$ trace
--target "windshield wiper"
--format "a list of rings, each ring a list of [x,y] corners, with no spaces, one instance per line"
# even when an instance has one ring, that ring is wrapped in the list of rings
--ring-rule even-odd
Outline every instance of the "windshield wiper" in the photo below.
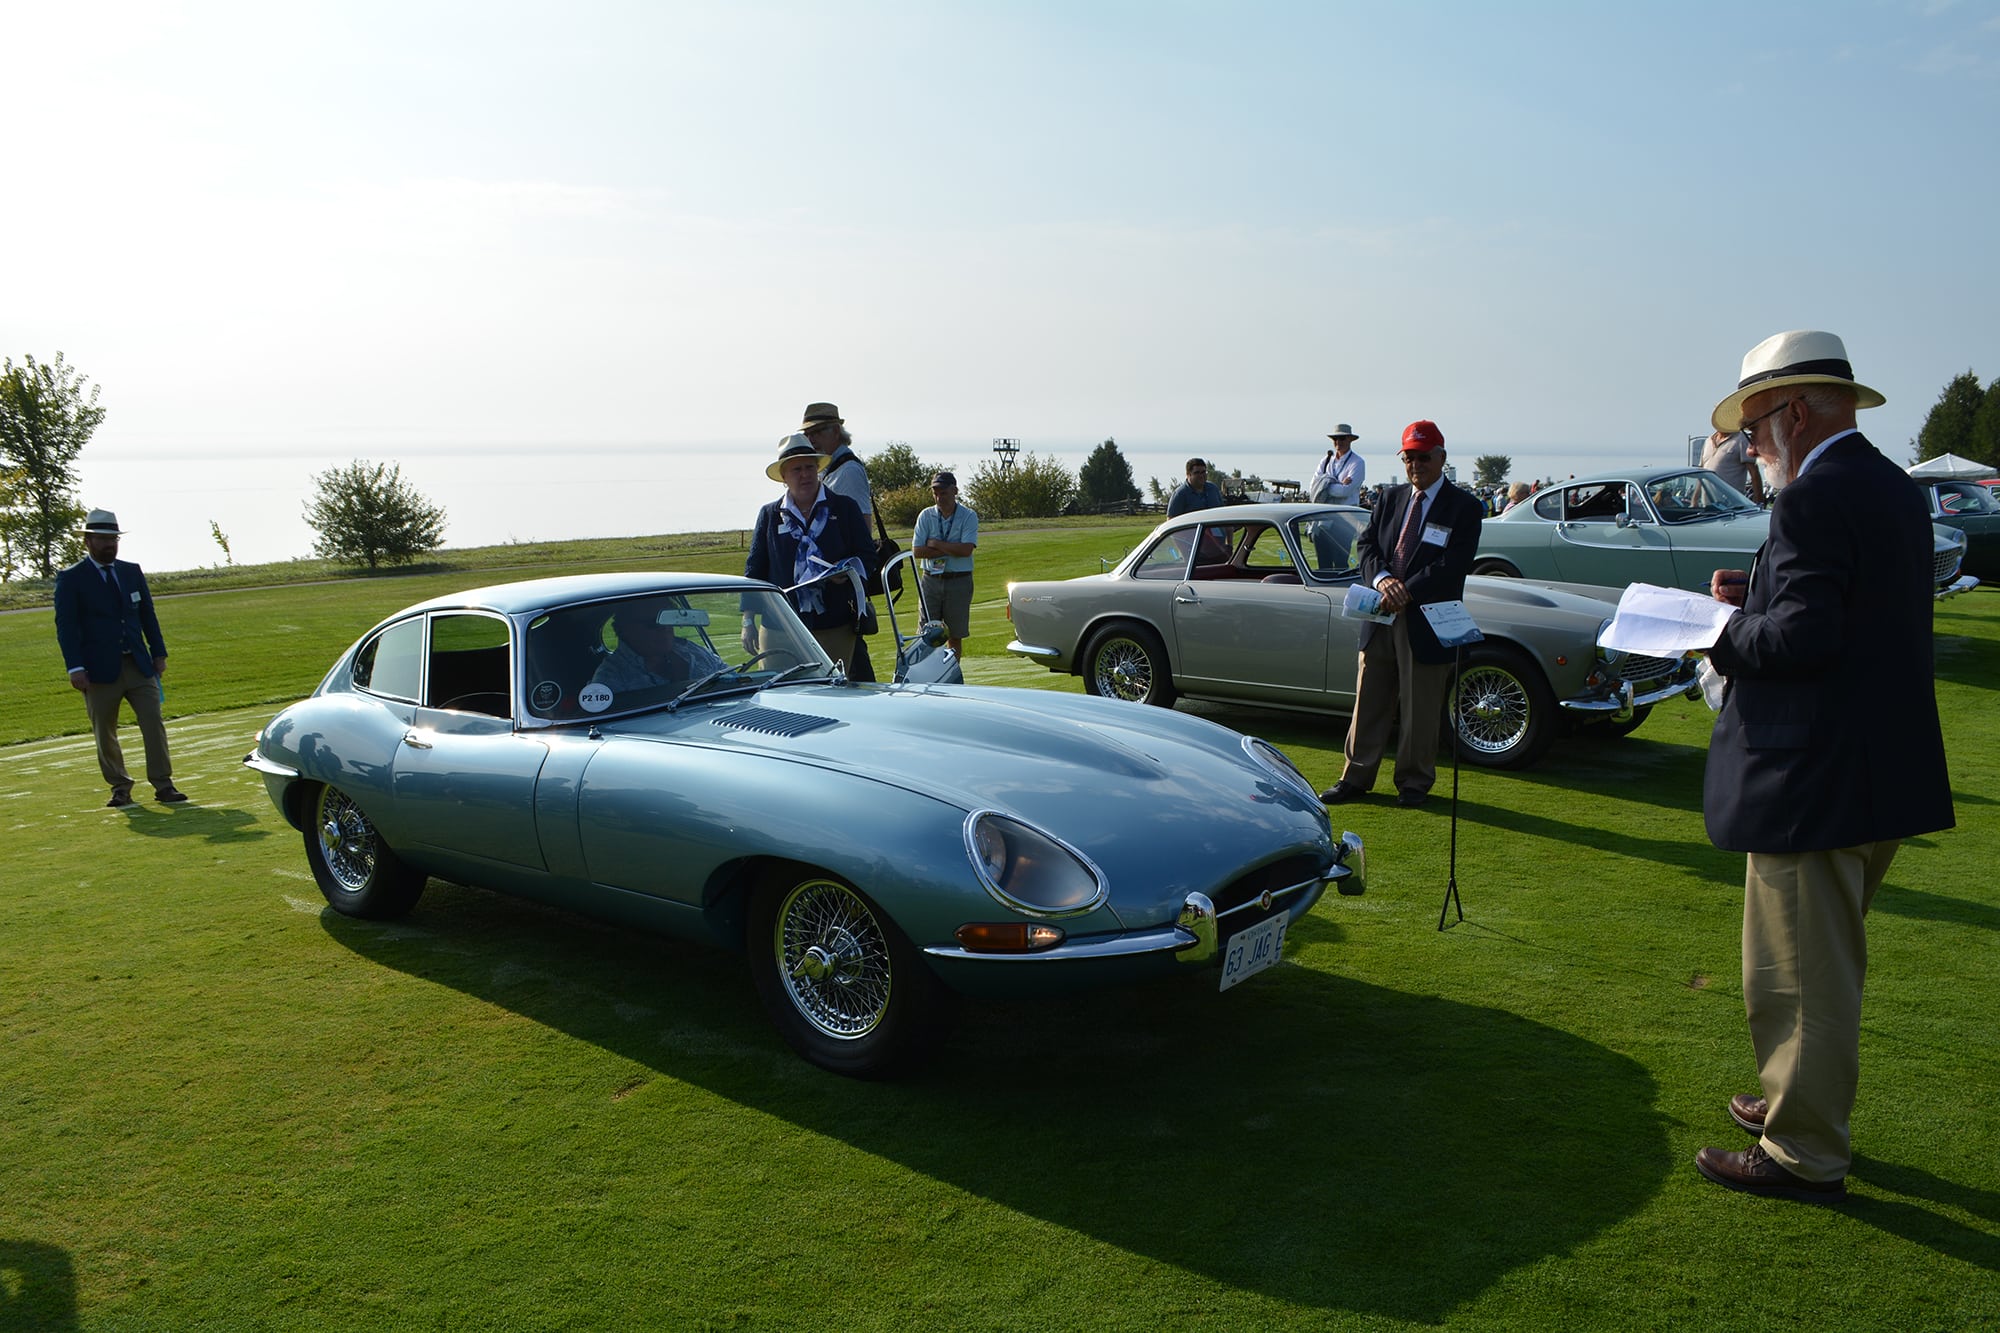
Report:
[[[665,711],[672,712],[681,704],[722,677],[738,675],[765,654],[760,654],[736,666],[725,666],[709,673],[687,686],[664,705]],[[763,682],[760,688],[776,684],[794,673],[807,668],[818,667],[822,664],[809,661],[802,661],[793,664],[768,680]]]

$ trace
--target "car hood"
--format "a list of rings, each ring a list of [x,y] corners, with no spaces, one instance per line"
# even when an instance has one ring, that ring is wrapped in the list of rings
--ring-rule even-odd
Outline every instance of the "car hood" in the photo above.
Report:
[[[1166,710],[1080,695],[990,687],[801,685],[772,689],[750,697],[606,723],[603,734],[761,754],[902,788],[964,809],[996,809],[1030,821],[1095,857],[1113,857],[1115,847],[1145,847],[1176,867],[1171,879],[1201,882],[1207,873],[1235,874],[1267,848],[1271,858],[1310,848],[1331,851],[1323,808],[1245,754],[1242,735],[1202,719]]]
[[[1563,589],[1548,583],[1529,580],[1483,576],[1469,576],[1465,583],[1466,599],[1471,608],[1487,607],[1504,616],[1507,611],[1528,608],[1549,611],[1568,611],[1588,618],[1593,625],[1614,613],[1619,593],[1617,589],[1604,589],[1605,595],[1594,595]]]

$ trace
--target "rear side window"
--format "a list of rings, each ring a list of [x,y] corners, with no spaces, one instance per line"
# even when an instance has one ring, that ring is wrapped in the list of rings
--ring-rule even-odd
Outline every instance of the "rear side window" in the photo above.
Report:
[[[356,655],[352,672],[353,684],[368,692],[414,703],[419,697],[423,649],[423,618],[417,617],[388,626],[361,647]]]
[[[1188,544],[1194,538],[1196,529],[1180,529],[1165,535],[1131,572],[1134,578],[1176,580],[1183,577],[1188,564]]]
[[[1537,517],[1551,521],[1560,521],[1562,517],[1562,492],[1553,489],[1540,492],[1533,502],[1533,510]]]

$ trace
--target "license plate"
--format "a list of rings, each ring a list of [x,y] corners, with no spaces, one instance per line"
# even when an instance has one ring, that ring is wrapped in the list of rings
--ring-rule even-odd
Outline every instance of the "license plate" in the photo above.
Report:
[[[1289,916],[1282,913],[1238,933],[1228,940],[1219,989],[1225,990],[1280,961]]]

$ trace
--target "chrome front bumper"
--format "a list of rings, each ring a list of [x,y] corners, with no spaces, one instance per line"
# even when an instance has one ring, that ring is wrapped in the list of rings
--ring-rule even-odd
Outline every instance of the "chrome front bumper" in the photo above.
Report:
[[[1334,853],[1335,860],[1325,873],[1218,913],[1208,894],[1189,892],[1174,924],[1145,930],[1063,943],[1049,949],[1019,953],[976,952],[949,945],[926,946],[922,952],[933,957],[966,962],[1027,964],[1096,961],[1172,953],[1178,963],[1195,967],[1216,961],[1224,934],[1222,921],[1241,912],[1267,910],[1286,903],[1296,919],[1314,905],[1329,886],[1342,896],[1359,896],[1366,888],[1366,851],[1359,834],[1344,831]]]
[[[1676,697],[1697,698],[1701,691],[1691,668],[1682,673],[1684,679],[1678,677],[1667,685],[1653,687],[1643,692],[1635,692],[1630,682],[1620,682],[1617,692],[1610,698],[1595,697],[1562,701],[1560,707],[1573,711],[1594,714],[1611,714],[1618,722],[1629,718],[1633,710]]]
[[[1045,661],[1059,658],[1062,654],[1058,648],[1027,644],[1017,640],[1012,640],[1006,646],[1005,652],[1040,661]]]
[[[1960,595],[1980,586],[1980,579],[1967,575],[1959,577],[1951,584],[1934,592],[1934,600],[1943,600]]]

